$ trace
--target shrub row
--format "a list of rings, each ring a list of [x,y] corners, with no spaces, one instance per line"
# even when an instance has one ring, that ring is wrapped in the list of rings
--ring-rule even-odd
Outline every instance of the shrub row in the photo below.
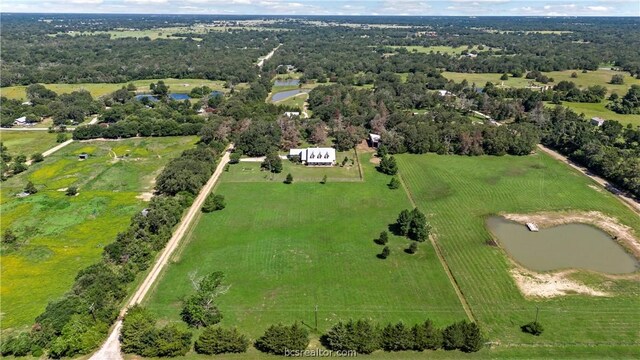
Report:
[[[77,276],[71,290],[62,297],[49,303],[43,313],[38,316],[30,332],[3,338],[2,356],[30,354],[38,357],[46,348],[50,357],[56,358],[88,353],[100,345],[106,336],[110,325],[115,321],[120,306],[127,294],[127,286],[141,272],[149,267],[155,255],[166,243],[171,236],[173,227],[179,222],[183,212],[191,203],[194,196],[215,170],[215,151],[208,147],[200,146],[195,149],[184,151],[179,158],[168,163],[157,179],[157,195],[151,200],[146,211],[134,215],[127,230],[118,234],[114,242],[105,247],[101,261],[80,271]],[[179,328],[167,328],[157,334],[157,356],[174,353],[179,345],[165,336],[176,336],[179,341],[190,342]]]

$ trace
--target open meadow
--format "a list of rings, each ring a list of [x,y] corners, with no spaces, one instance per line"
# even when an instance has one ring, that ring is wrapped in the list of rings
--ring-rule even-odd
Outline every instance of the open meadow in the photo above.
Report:
[[[389,46],[394,49],[403,48],[409,52],[422,53],[438,53],[452,55],[459,55],[466,50],[470,52],[473,51],[481,52],[490,50],[490,47],[484,47],[480,50],[479,46],[475,45],[470,48],[467,46],[457,46],[459,47],[446,46]]]
[[[579,114],[584,114],[586,119],[590,119],[593,117],[600,117],[607,120],[615,120],[619,122],[624,126],[630,124],[633,126],[640,126],[640,115],[630,114],[619,114],[606,108],[606,104],[610,101],[606,101],[599,103],[589,103],[569,102],[563,101],[561,105],[573,110],[575,112]],[[555,107],[556,105],[546,102],[544,106],[551,107]]]
[[[227,207],[221,211],[201,215],[198,222],[145,303],[154,312],[167,321],[180,321],[181,298],[193,292],[189,279],[190,274],[204,275],[214,271],[222,271],[227,275],[226,283],[231,286],[228,292],[217,299],[223,316],[222,326],[234,326],[256,339],[270,324],[300,321],[314,328],[314,306],[318,306],[318,331],[322,332],[340,320],[369,318],[384,322],[401,320],[412,325],[429,317],[441,326],[467,317],[430,243],[422,243],[416,256],[404,253],[409,244],[407,239],[391,235],[389,245],[393,254],[386,260],[377,259],[382,247],[373,240],[394,221],[401,210],[411,206],[402,189],[391,190],[386,187],[390,177],[376,172],[369,161],[370,155],[365,153],[362,158],[365,182],[295,182],[291,185],[265,180],[258,182],[239,182],[234,174],[224,173],[214,193],[226,196]]]
[[[200,25],[198,26],[188,26],[182,27],[178,26],[170,27],[165,27],[150,29],[115,29],[108,31],[98,31],[68,32],[67,35],[76,36],[87,36],[108,35],[114,40],[124,38],[142,38],[147,37],[152,40],[160,39],[177,40],[187,39],[177,34],[195,34],[192,39],[200,42],[203,39],[197,35],[203,35],[211,32],[252,30],[261,31],[285,31],[289,29],[265,27],[249,26],[212,26]],[[49,36],[55,37],[59,34],[50,34]]]
[[[113,241],[117,233],[128,226],[132,215],[144,208],[144,200],[153,190],[153,181],[160,170],[168,161],[195,143],[195,137],[169,137],[165,138],[131,139],[120,141],[104,141],[74,142],[41,162],[33,165],[26,171],[3,182],[0,205],[3,231],[10,228],[17,235],[19,245],[15,247],[3,247],[0,267],[2,307],[1,319],[2,329],[21,329],[30,326],[36,316],[42,312],[49,301],[58,297],[69,290],[79,270],[94,263],[99,259],[103,247]],[[14,197],[24,188],[27,181],[32,181],[38,190],[36,194],[21,198]],[[66,196],[63,190],[70,186],[78,186],[78,196]],[[87,160],[78,160],[80,153],[90,154]]]
[[[582,271],[572,272],[565,277],[609,294],[601,297],[571,294],[551,299],[524,298],[510,273],[516,266],[501,248],[492,245],[493,239],[485,224],[487,216],[502,213],[530,213],[546,211],[568,212],[577,211],[598,211],[617,219],[623,224],[630,227],[637,237],[640,232],[640,223],[637,216],[606,191],[594,187],[592,181],[543,153],[529,156],[517,157],[475,157],[424,155],[398,155],[401,175],[418,207],[425,212],[434,228],[435,236],[450,268],[474,315],[486,333],[488,340],[507,347],[514,346],[533,347],[538,350],[544,347],[590,347],[594,345],[619,346],[620,355],[624,357],[640,349],[637,325],[640,321],[640,314],[637,310],[640,306],[638,270],[632,275],[617,277]],[[518,327],[534,319],[536,307],[540,307],[540,320],[546,329],[540,338],[522,333]]]
[[[131,81],[138,89],[139,92],[150,92],[149,87],[151,83],[156,83],[161,80],[169,87],[169,92],[174,93],[188,93],[195,87],[208,86],[213,90],[226,91],[223,81],[199,79],[177,79],[165,78],[167,79],[152,79]],[[55,84],[42,84],[47,88],[59,94],[82,90],[86,90],[90,92],[94,98],[103,96],[113,92],[127,85],[129,83],[92,83],[70,84],[57,83]],[[0,95],[12,99],[26,100],[26,86],[13,86],[0,88]]]
[[[24,155],[29,158],[36,153],[41,153],[57,145],[56,140],[56,134],[49,133],[45,131],[0,131],[0,140],[7,148],[9,153],[13,156],[20,155]]]

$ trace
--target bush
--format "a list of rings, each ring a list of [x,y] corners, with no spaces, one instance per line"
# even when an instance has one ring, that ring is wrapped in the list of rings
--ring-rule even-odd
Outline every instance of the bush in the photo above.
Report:
[[[183,320],[190,326],[196,327],[205,326],[210,326],[218,323],[222,320],[222,315],[213,301],[217,296],[225,292],[228,287],[224,287],[222,284],[225,275],[221,272],[214,272],[200,279],[197,285],[196,290],[196,294],[189,296],[184,302],[181,314]]]
[[[232,353],[245,353],[249,344],[247,337],[239,333],[236,328],[229,329],[225,329],[218,327],[206,327],[198,339],[195,343],[195,351],[200,354],[205,354],[209,355],[213,354]]]
[[[171,357],[184,355],[191,349],[191,343],[192,333],[186,329],[176,324],[170,324],[162,328],[156,328],[156,320],[148,310],[136,305],[129,310],[123,321],[120,338],[122,351],[126,353],[131,353],[146,357]]]
[[[321,181],[319,182],[322,184],[326,184],[327,182],[327,175],[324,175]]]
[[[418,243],[416,242],[412,242],[407,250],[408,253],[411,254],[415,254],[418,250]]]
[[[396,175],[398,171],[397,163],[394,157],[392,156],[388,156],[390,157],[383,157],[378,168],[379,171],[385,174],[390,175]]]
[[[388,234],[386,231],[382,231],[384,232],[381,232],[378,238],[375,242],[381,245],[386,245],[388,242]]]
[[[69,187],[68,187],[65,193],[68,196],[73,196],[77,195],[78,191],[78,188],[75,186],[71,186]]]
[[[359,320],[355,322],[352,320],[346,323],[340,322],[332,327],[322,338],[322,342],[328,349],[336,351],[355,351],[359,354],[369,354],[380,349],[380,332],[377,325],[368,320]]]
[[[285,184],[292,184],[293,182],[293,177],[291,173],[288,173],[284,181]]]
[[[412,331],[401,322],[394,324],[389,324],[381,331],[381,347],[386,351],[402,351],[414,349],[414,337]]]
[[[216,195],[212,193],[210,194],[209,194],[203,205],[202,210],[203,212],[207,213],[224,209],[226,206],[225,199],[223,195]]]
[[[11,229],[7,228],[3,234],[2,239],[2,243],[5,244],[11,245],[16,243],[18,239],[17,237]]]
[[[38,191],[34,184],[30,181],[29,180],[24,189],[24,191],[30,194],[36,194]]]
[[[242,155],[242,151],[238,150],[231,153],[229,163],[232,164],[236,164],[240,162],[240,159]]]
[[[544,329],[540,322],[536,322],[538,321],[534,321],[521,326],[521,330],[526,333],[533,334],[531,335],[539,336],[543,333]]]
[[[428,238],[431,227],[426,220],[426,216],[416,208],[411,211],[407,210],[402,210],[396,221],[396,228],[399,235],[407,236],[411,239],[422,242]]]
[[[453,350],[457,349],[466,352],[475,352],[481,349],[484,341],[479,328],[475,323],[469,323],[466,321],[462,321],[451,325],[444,329],[443,334],[443,347],[447,350]]]
[[[500,80],[508,80],[509,78],[508,74],[506,73],[504,73],[500,78]]]
[[[398,178],[394,176],[389,183],[388,186],[391,189],[398,189],[401,185],[401,184]]]
[[[616,84],[621,85],[619,84],[624,84],[624,76],[620,74],[615,74],[617,75],[613,75],[610,81],[610,84]]]
[[[387,246],[385,246],[380,254],[378,254],[378,257],[381,259],[386,259],[390,254],[390,248]]]
[[[22,333],[16,336],[3,336],[1,345],[0,346],[0,354],[5,357],[12,355],[18,357],[22,357],[27,355],[31,353],[33,344],[30,337],[28,333]]]
[[[309,344],[308,331],[296,323],[292,324],[294,325],[288,326],[280,324],[269,327],[265,332],[255,343],[255,347],[260,351],[277,355],[284,355],[286,350],[305,350]]]
[[[58,133],[56,138],[56,142],[58,143],[62,143],[66,141],[67,141],[68,137],[69,136],[65,133]]]
[[[36,163],[41,162],[44,160],[44,156],[40,153],[34,153],[31,157],[32,162]]]

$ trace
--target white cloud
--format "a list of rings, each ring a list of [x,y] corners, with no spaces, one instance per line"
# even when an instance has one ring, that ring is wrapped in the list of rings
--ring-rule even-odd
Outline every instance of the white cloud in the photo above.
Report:
[[[609,7],[603,6],[587,6],[587,10],[588,9],[592,11],[599,11],[597,12],[608,11],[609,9]]]
[[[164,4],[168,3],[168,0],[123,0],[127,3],[130,3],[140,5],[145,5],[160,4]]]

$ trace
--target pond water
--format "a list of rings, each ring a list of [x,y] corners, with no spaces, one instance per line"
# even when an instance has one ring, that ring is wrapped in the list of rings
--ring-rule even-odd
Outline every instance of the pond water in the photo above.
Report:
[[[142,95],[137,95],[136,94],[135,99],[140,101],[141,100],[145,98],[149,99],[149,100],[154,102],[158,101],[158,98],[153,95],[145,94],[140,94]]]
[[[275,102],[280,101],[289,97],[299,94],[303,92],[303,90],[299,89],[293,89],[295,90],[290,90],[276,93],[272,95],[271,102]]]
[[[525,225],[510,221],[502,217],[495,216],[487,219],[487,226],[510,256],[516,261],[525,267],[536,271],[547,271],[571,268],[585,269],[608,274],[624,274],[636,271],[640,265],[636,259],[628,253],[605,232],[595,227],[584,224],[568,224],[542,229],[538,232],[530,232]]]
[[[287,79],[285,80],[275,80],[274,85],[275,86],[292,86],[301,84],[299,79]]]
[[[188,94],[184,93],[171,93],[170,95],[169,93],[169,98],[179,101],[184,100],[189,100],[190,98],[190,96]]]

